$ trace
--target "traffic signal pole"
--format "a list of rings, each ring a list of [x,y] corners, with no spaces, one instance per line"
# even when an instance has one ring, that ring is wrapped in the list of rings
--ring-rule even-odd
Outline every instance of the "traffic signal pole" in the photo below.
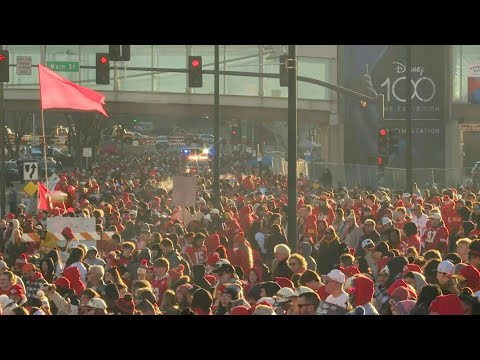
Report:
[[[411,102],[412,96],[411,73],[411,45],[406,45],[406,110],[406,119],[405,123],[406,131],[406,191],[411,194],[413,194],[413,162],[412,139],[412,125]]]
[[[6,177],[7,175],[5,169],[5,140],[6,136],[5,129],[4,104],[4,86],[3,82],[0,82],[0,142],[1,140],[0,163],[1,168],[0,175],[0,207],[1,212],[0,216],[3,217],[6,213]],[[3,50],[3,45],[0,45],[0,50]]]
[[[288,57],[287,61],[288,79],[288,226],[287,233],[288,239],[292,252],[297,252],[298,233],[297,232],[297,210],[296,212],[297,196],[297,73],[296,50],[296,45],[288,45]]]
[[[214,174],[213,185],[213,191],[214,205],[218,210],[220,207],[220,186],[219,182],[220,160],[220,148],[219,144],[220,128],[220,117],[219,110],[220,96],[219,61],[220,55],[219,45],[215,45],[214,54],[214,165],[213,170]]]

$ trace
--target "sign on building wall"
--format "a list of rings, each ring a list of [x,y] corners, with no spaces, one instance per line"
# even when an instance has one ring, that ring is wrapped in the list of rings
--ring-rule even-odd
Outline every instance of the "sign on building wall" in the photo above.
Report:
[[[406,168],[406,139],[405,120],[407,116],[406,99],[406,46],[398,45],[350,45],[343,47],[343,64],[338,65],[343,71],[340,77],[345,87],[365,93],[364,75],[368,70],[374,90],[379,94],[383,94],[385,101],[385,125],[398,139],[398,144],[388,158],[387,167]],[[411,106],[412,128],[413,168],[445,168],[445,124],[446,120],[445,109],[445,46],[436,45],[432,46],[415,45],[411,47]],[[375,164],[377,152],[377,133],[379,116],[373,103],[363,107],[357,99],[345,97],[344,118],[344,163],[359,164]]]
[[[480,61],[475,63],[469,64],[467,73],[468,77],[468,104],[480,104]]]

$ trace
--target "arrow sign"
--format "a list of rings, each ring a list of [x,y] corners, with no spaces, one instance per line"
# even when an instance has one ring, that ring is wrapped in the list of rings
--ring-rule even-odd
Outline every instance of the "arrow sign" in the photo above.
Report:
[[[0,61],[2,61],[6,58],[5,57],[4,55],[0,55]]]
[[[38,163],[36,162],[24,162],[23,165],[23,177],[25,181],[34,180],[38,180]]]

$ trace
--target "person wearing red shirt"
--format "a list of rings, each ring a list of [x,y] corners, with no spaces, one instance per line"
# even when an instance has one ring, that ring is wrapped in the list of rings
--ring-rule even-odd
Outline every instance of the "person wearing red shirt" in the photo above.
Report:
[[[376,203],[377,201],[375,194],[370,194],[366,196],[364,202],[366,206],[371,208],[372,210],[372,214],[374,218],[374,220],[377,219],[377,214],[379,209],[379,205]]]
[[[335,216],[334,212],[330,205],[327,204],[327,200],[326,196],[322,195],[319,199],[318,212],[318,217],[317,215],[318,220],[326,220],[328,225],[332,225],[334,220]]]
[[[429,219],[431,220],[431,227],[427,229],[422,239],[422,243],[424,244],[424,252],[433,249],[439,250],[443,257],[448,253],[448,245],[449,231],[445,226],[441,214],[437,212],[430,213]]]
[[[237,220],[235,220],[232,213],[230,212],[226,212],[224,213],[225,221],[225,227],[224,234],[227,238],[229,240],[233,240],[234,236],[241,230],[240,226]]]
[[[152,289],[156,299],[156,305],[161,306],[164,294],[168,288],[169,282],[169,277],[168,273],[169,269],[169,263],[167,259],[163,258],[159,258],[154,261],[153,265],[154,269],[154,278],[151,282]]]
[[[319,296],[322,301],[325,301],[329,295],[325,289],[325,284],[322,283],[319,275],[315,272],[311,270],[305,270],[301,275],[299,281],[299,285],[308,287],[316,292]]]
[[[421,251],[421,244],[420,239],[418,235],[418,229],[416,224],[410,221],[410,222],[405,223],[403,227],[403,231],[405,235],[405,239],[404,240],[406,244],[406,248],[413,247],[417,250],[418,253],[422,252]]]
[[[207,257],[207,249],[204,243],[206,236],[202,233],[196,233],[192,241],[191,246],[186,248],[185,251],[188,255],[192,261],[193,265],[202,265],[206,263]]]
[[[250,245],[246,239],[243,232],[241,232],[234,236],[234,244],[233,248],[236,256],[232,260],[232,265],[236,265],[241,267],[245,274],[247,273],[249,269],[253,267],[253,259],[252,250]]]

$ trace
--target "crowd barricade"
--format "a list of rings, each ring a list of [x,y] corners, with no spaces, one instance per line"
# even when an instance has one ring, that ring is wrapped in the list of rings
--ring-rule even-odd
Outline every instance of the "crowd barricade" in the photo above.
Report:
[[[112,235],[116,232],[110,231],[106,231],[102,232],[79,232],[73,233],[80,243],[84,244],[88,247],[95,246],[101,256],[105,255],[111,251],[112,245]],[[31,242],[40,243],[39,246],[42,247],[41,240],[37,233],[24,233],[22,236],[22,242]],[[52,238],[56,241],[56,245],[61,248],[65,247],[67,242],[64,237],[61,233],[51,233]]]

